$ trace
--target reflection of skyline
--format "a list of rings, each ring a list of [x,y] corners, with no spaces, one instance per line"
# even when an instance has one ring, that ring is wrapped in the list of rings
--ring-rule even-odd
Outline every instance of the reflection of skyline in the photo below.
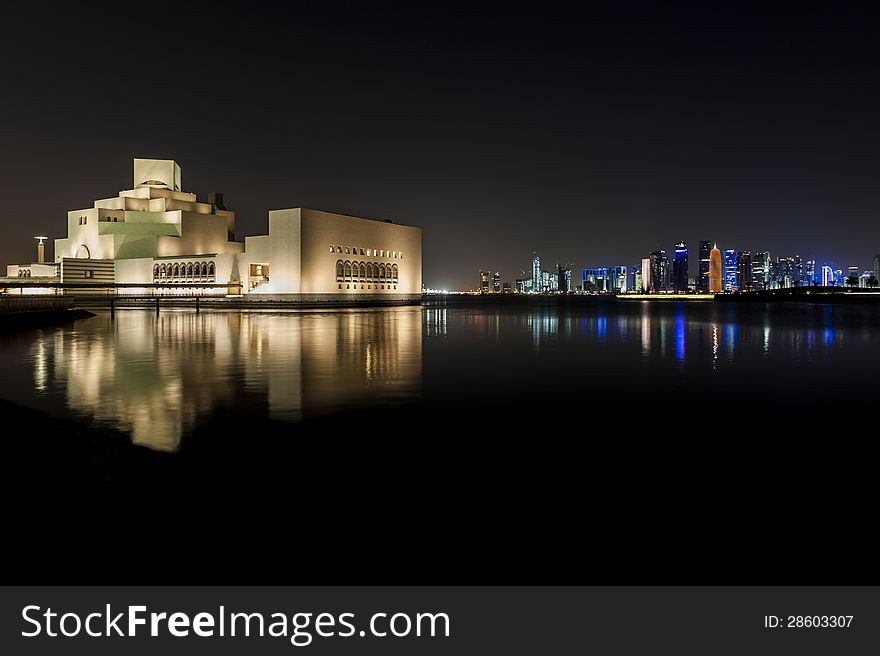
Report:
[[[795,320],[757,315],[750,318],[713,308],[701,310],[671,304],[661,308],[646,302],[623,311],[618,309],[578,312],[539,309],[523,312],[426,309],[426,338],[466,333],[480,339],[496,342],[504,335],[516,336],[529,335],[532,351],[541,351],[550,344],[569,341],[578,336],[592,346],[612,348],[639,345],[642,358],[668,359],[680,365],[706,357],[717,364],[720,359],[730,362],[736,358],[759,353],[765,356],[793,357],[795,361],[826,357],[843,343],[844,331],[835,325],[829,311]]]
[[[222,406],[247,404],[249,409],[263,397],[268,418],[296,422],[306,413],[370,402],[410,392],[420,383],[422,317],[418,308],[397,308],[394,312],[348,311],[315,313],[181,312],[117,312],[114,320],[105,314],[40,337],[31,348],[35,387],[45,389],[51,359],[56,388],[63,391],[69,409],[131,433],[132,442],[160,450],[176,451],[182,435],[192,430],[200,420]]]

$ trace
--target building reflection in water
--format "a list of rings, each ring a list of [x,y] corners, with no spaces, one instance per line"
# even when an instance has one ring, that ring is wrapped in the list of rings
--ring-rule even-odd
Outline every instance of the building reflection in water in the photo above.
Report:
[[[69,409],[130,433],[134,443],[165,451],[176,451],[183,436],[220,406],[244,405],[275,420],[294,421],[332,409],[391,401],[420,388],[422,320],[420,308],[404,307],[393,311],[345,310],[326,312],[217,312],[167,311],[157,315],[141,311],[118,311],[114,320],[106,314],[56,330],[50,346],[40,339],[33,347],[36,386],[45,378],[47,350],[54,363],[54,387],[63,389]]]

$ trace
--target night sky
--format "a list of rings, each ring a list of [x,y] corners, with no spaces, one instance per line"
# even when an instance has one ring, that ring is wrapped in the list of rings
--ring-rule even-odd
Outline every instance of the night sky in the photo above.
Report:
[[[670,252],[676,239],[689,241],[694,274],[698,239],[715,239],[720,247],[770,251],[868,268],[873,252],[880,252],[880,22],[845,3],[729,4],[615,3],[576,8],[566,5],[290,2],[282,7],[220,3],[185,9],[171,1],[83,7],[76,3],[8,9],[1,24],[0,179],[3,195],[0,264],[30,260],[34,254],[32,235],[64,236],[66,212],[130,187],[133,157],[175,158],[183,169],[183,187],[205,199],[209,191],[224,191],[227,206],[238,213],[238,237],[266,232],[267,209],[301,206],[402,222],[423,228],[424,280],[429,287],[474,288],[479,267],[500,270],[505,281],[519,277],[535,250],[548,265],[570,261],[575,267],[632,264],[659,246]]]

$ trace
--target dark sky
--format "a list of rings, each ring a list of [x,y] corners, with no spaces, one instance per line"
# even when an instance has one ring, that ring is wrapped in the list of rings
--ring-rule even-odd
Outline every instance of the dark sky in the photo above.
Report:
[[[63,237],[66,212],[130,187],[132,157],[173,158],[182,166],[184,189],[204,196],[219,190],[238,215],[239,235],[265,233],[267,209],[302,206],[398,221],[423,227],[425,283],[432,287],[473,287],[480,267],[498,269],[507,281],[519,276],[536,250],[548,264],[570,261],[577,267],[633,263],[658,246],[671,250],[675,239],[690,241],[693,256],[699,238],[717,240],[720,246],[794,254],[865,268],[880,247],[880,25],[874,15],[843,3],[684,4],[623,2],[584,5],[443,3],[355,4],[326,2],[252,3],[183,7],[175,3],[118,3],[104,7],[35,3],[7,11],[0,26],[0,183],[3,193],[0,263],[31,259],[35,233]]]

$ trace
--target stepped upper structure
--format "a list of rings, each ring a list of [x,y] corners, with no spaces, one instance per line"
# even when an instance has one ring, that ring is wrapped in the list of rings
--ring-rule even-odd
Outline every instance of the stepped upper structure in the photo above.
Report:
[[[150,258],[203,254],[240,253],[244,251],[244,243],[234,241],[235,214],[222,208],[222,204],[198,202],[196,194],[181,191],[181,168],[173,160],[134,159],[133,189],[120,191],[117,197],[96,200],[91,208],[69,211],[67,221],[67,238],[55,239],[55,258],[112,259]]]
[[[55,264],[9,265],[8,277],[56,277],[63,283],[96,283],[161,284],[164,293],[174,293],[175,286],[185,293],[187,286],[228,285],[233,293],[275,295],[370,297],[412,299],[421,295],[421,229],[390,222],[303,208],[294,208],[269,211],[269,233],[235,241],[235,213],[225,208],[222,193],[210,193],[207,202],[200,202],[194,193],[183,192],[181,168],[174,160],[134,159],[133,189],[121,191],[115,197],[96,200],[92,207],[68,212],[66,237],[55,240]]]

